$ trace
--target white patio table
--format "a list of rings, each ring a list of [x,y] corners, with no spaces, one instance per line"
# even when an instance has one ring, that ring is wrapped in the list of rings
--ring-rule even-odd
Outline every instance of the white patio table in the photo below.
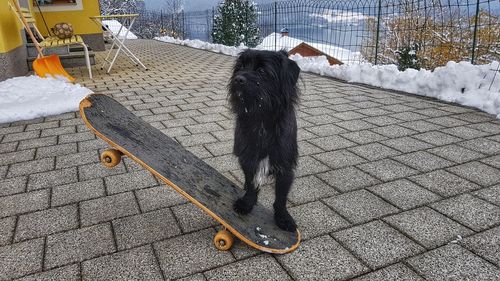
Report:
[[[109,32],[113,43],[105,59],[102,64],[101,69],[104,69],[107,64],[110,64],[106,72],[109,74],[120,52],[123,50],[123,52],[136,66],[140,65],[142,67],[146,70],[148,69],[124,44],[131,29],[135,21],[139,14],[123,14],[119,15],[109,15],[93,16],[89,18],[97,24],[102,26],[105,30]],[[109,26],[102,21],[111,20],[112,19],[122,19],[118,32],[113,32]],[[112,60],[110,60],[111,55],[113,52],[115,45],[118,47],[114,56]],[[124,30],[124,35],[120,36],[123,30]],[[124,25],[128,22],[128,26]]]

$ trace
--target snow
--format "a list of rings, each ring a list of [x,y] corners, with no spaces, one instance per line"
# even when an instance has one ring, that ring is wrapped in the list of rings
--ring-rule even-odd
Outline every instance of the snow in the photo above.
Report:
[[[0,82],[0,123],[3,123],[29,119],[75,111],[78,109],[80,100],[93,91],[77,84],[73,84],[66,81],[52,78],[43,78],[36,76],[29,76],[27,77],[16,77]]]
[[[402,72],[398,70],[397,65],[374,65],[366,63],[350,65],[336,65],[330,66],[325,56],[319,57],[303,57],[299,55],[291,55],[291,59],[296,61],[302,70],[340,79],[347,81],[365,84],[387,89],[391,89],[419,95],[426,96],[477,108],[494,115],[500,120],[500,76],[493,79],[499,63],[495,61],[486,65],[473,65],[468,62],[448,62],[444,67],[437,67],[434,71],[409,69]]]
[[[318,43],[306,42],[302,40],[292,37],[288,36],[283,36],[277,33],[272,33],[263,39],[262,43],[257,46],[258,49],[277,50],[284,49],[289,51],[304,42],[309,45],[330,56],[339,60],[345,64],[352,64],[357,63],[362,60],[361,52],[355,52],[339,47],[332,45]],[[276,49],[275,46],[275,39],[276,41]]]
[[[368,18],[368,17],[361,13],[351,11],[351,12],[346,11],[342,10],[333,9],[329,9],[324,12],[325,13],[320,14],[316,13],[310,14],[310,16],[315,17],[319,17],[324,19],[330,23],[344,22],[351,23],[357,22],[365,19]]]
[[[473,65],[468,62],[448,62],[445,66],[436,68],[434,71],[409,69],[400,72],[396,65],[374,65],[367,63],[336,65],[329,65],[326,56],[312,57],[306,57],[296,54],[289,57],[296,62],[302,70],[347,81],[365,84],[387,89],[391,89],[419,95],[426,96],[477,108],[494,115],[500,120],[500,73],[494,78],[495,73],[498,69],[499,62],[495,61],[486,65]],[[232,47],[195,40],[181,40],[170,37],[160,37],[154,39],[158,40],[226,54],[234,56],[248,48],[244,46]],[[262,49],[261,45],[255,49]]]
[[[102,23],[108,26],[111,31],[112,31],[114,35],[117,35],[118,33],[120,31],[120,34],[118,37],[120,38],[118,39],[123,39],[128,29],[124,26],[122,27],[122,25],[119,21],[115,20],[103,20]],[[137,36],[130,31],[129,32],[126,39],[137,39]],[[120,30],[120,28],[121,26],[122,28],[121,32]]]
[[[188,39],[184,40],[177,39],[169,36],[164,36],[160,37],[155,37],[154,39],[159,41],[181,45],[183,45],[199,49],[203,49],[218,53],[234,56],[238,55],[241,52],[248,48],[242,44],[238,47],[228,46],[220,44],[214,44],[203,41],[197,39],[193,40]]]

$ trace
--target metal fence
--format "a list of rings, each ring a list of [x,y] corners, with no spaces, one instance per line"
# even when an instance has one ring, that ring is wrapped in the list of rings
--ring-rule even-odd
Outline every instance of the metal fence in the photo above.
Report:
[[[371,62],[377,64],[397,63],[403,51],[415,56],[421,66],[430,69],[442,65],[451,60],[458,61],[467,60],[473,63],[487,63],[495,60],[500,61],[500,0],[351,0],[317,1],[296,0],[257,5],[257,25],[260,31],[261,43],[259,47],[267,49],[291,49],[299,43],[303,42],[345,63]],[[165,14],[161,11],[150,11],[142,13],[136,25],[135,33],[141,37],[146,38],[167,35],[183,39],[198,39],[212,43],[213,20],[217,13],[217,7],[203,11]],[[279,33],[282,28],[287,28],[289,32],[288,36],[283,36]]]

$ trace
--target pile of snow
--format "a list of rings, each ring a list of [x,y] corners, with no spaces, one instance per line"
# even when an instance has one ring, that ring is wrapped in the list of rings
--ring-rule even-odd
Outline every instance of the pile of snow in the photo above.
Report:
[[[0,82],[0,123],[3,123],[29,119],[75,111],[78,109],[80,100],[93,91],[77,84],[73,84],[66,81],[52,78],[43,78],[36,76],[30,76],[28,77],[16,77]]]
[[[445,66],[436,68],[434,71],[409,69],[400,72],[396,65],[373,65],[368,63],[353,65],[336,65],[330,66],[326,57],[303,57],[299,55],[291,55],[291,59],[295,60],[303,71],[307,71],[348,81],[371,85],[382,88],[397,90],[419,95],[426,96],[477,108],[484,111],[496,115],[500,120],[500,73],[494,78],[499,62],[493,62],[487,65],[473,65],[468,62],[448,62]]]
[[[340,10],[334,9],[327,9],[327,10],[322,13],[323,14],[316,13],[310,14],[310,16],[315,17],[319,17],[324,19],[330,23],[338,23],[336,22],[345,23],[353,23],[369,18],[362,13],[351,11]]]
[[[500,73],[494,78],[499,62],[493,62],[487,65],[473,65],[468,62],[450,62],[445,66],[436,68],[434,71],[409,69],[402,72],[398,70],[397,65],[373,65],[368,63],[336,65],[330,65],[325,56],[313,57],[306,57],[296,54],[289,57],[296,62],[302,70],[347,81],[365,84],[387,89],[397,90],[419,95],[426,96],[477,108],[494,115],[500,120]],[[203,49],[235,56],[248,47],[242,45],[238,47],[232,47],[195,40],[181,40],[166,36],[154,39],[166,42],[189,46],[195,48]]]
[[[228,46],[220,44],[215,44],[195,39],[196,40],[192,40],[188,39],[184,40],[177,39],[169,36],[164,36],[160,37],[156,37],[153,39],[160,41],[170,43],[187,46],[199,49],[203,49],[218,53],[234,56],[238,55],[241,52],[248,48],[242,44],[238,47]]]
[[[297,46],[303,42],[324,53],[325,54],[330,56],[339,60],[345,64],[352,64],[357,63],[362,60],[362,56],[360,52],[356,52],[346,49],[332,45],[316,43],[308,42],[293,37],[287,36],[283,36],[277,33],[272,33],[263,39],[262,43],[255,48],[259,49],[274,50],[279,50],[284,49],[287,51],[289,51]]]
[[[119,21],[115,20],[103,20],[102,23],[108,26],[108,28],[112,31],[114,35],[117,35],[119,31],[120,33],[118,36],[119,39],[123,39],[125,37],[125,33],[129,30],[124,26],[122,26],[122,25]],[[138,37],[130,31],[129,32],[126,39],[137,39]],[[120,30],[121,27],[121,32]]]

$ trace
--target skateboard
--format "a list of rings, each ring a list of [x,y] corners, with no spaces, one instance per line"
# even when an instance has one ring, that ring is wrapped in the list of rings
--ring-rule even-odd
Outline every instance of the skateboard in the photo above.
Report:
[[[229,250],[234,242],[233,235],[250,246],[264,252],[282,254],[290,252],[296,249],[300,243],[301,237],[299,231],[289,232],[282,230],[275,225],[273,211],[257,203],[250,214],[240,215],[233,210],[233,202],[244,194],[243,190],[217,171],[159,130],[135,115],[125,107],[110,97],[102,94],[90,94],[80,102],[80,114],[87,127],[97,136],[109,144],[111,148],[101,153],[100,160],[104,166],[111,168],[119,164],[123,156],[128,157],[141,165],[212,217],[222,225],[222,229],[215,236],[213,240],[215,247],[220,250]]]

